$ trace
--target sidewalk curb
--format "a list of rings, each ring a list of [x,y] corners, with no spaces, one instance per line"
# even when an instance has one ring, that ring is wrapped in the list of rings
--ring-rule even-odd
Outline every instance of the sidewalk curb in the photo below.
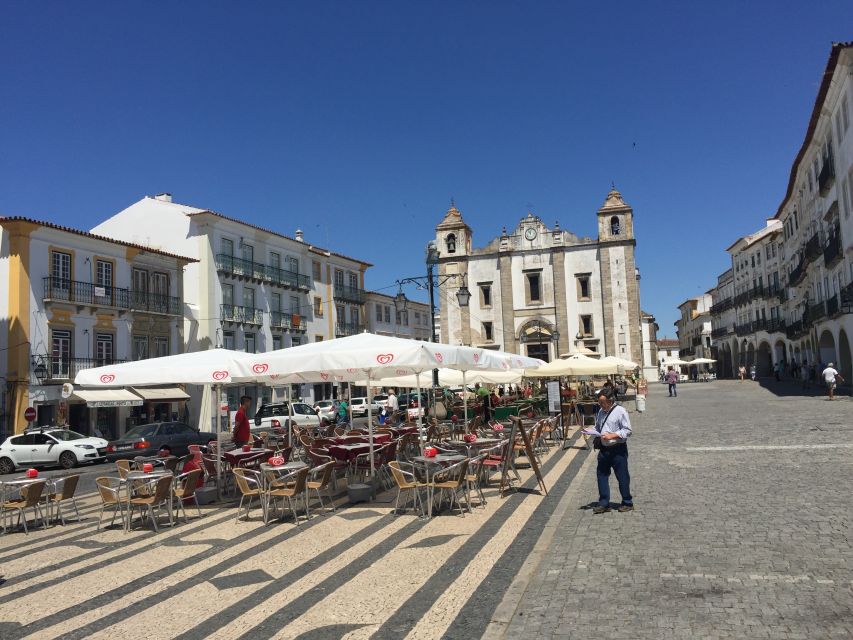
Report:
[[[560,500],[524,564],[501,600],[482,636],[482,640],[499,640],[503,639],[529,585],[532,577],[538,569],[548,549],[554,538],[560,523],[580,490],[581,482],[574,482]],[[589,454],[578,471],[577,478],[582,475],[587,466],[591,466],[596,456]],[[574,454],[578,455],[579,451]]]

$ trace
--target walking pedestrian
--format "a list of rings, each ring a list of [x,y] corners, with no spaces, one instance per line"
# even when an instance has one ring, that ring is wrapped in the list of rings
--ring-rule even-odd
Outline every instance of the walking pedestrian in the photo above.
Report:
[[[844,382],[843,378],[838,371],[834,369],[832,361],[823,371],[822,374],[826,384],[828,391],[829,400],[832,401],[834,398],[834,390],[835,390],[837,381]]]
[[[596,474],[599,494],[598,503],[592,512],[599,514],[610,511],[610,495],[609,478],[612,470],[616,477],[622,501],[618,509],[620,513],[634,510],[633,499],[630,492],[630,476],[628,468],[628,456],[627,439],[633,434],[627,411],[614,401],[613,387],[603,387],[598,394],[600,409],[596,418],[596,430],[603,435],[596,438],[598,448],[599,446]]]
[[[738,372],[740,380],[740,382],[743,382],[745,378],[746,373],[746,369],[744,365],[740,365]]]
[[[242,396],[240,399],[240,406],[236,413],[235,418],[234,428],[232,436],[235,445],[239,447],[249,443],[251,438],[250,425],[247,415],[252,399],[248,396]]]
[[[672,397],[677,397],[677,384],[679,376],[678,372],[674,370],[674,366],[669,366],[666,376],[666,380],[668,384],[669,396]]]

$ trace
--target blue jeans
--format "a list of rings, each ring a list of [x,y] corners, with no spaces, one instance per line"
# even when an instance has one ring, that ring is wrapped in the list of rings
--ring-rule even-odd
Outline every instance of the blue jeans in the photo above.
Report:
[[[627,505],[632,504],[632,497],[630,493],[630,477],[628,469],[628,449],[625,443],[602,448],[598,453],[597,468],[596,472],[599,492],[598,506],[607,507],[610,501],[609,477],[612,469],[616,477],[622,499],[622,504]]]
[[[669,383],[668,385],[669,391],[669,395],[678,397],[677,396],[676,383]]]

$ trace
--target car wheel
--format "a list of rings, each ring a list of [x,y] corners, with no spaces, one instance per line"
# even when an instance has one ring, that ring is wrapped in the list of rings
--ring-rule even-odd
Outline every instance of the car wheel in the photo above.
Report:
[[[67,451],[61,454],[59,458],[59,462],[60,466],[64,469],[70,469],[77,465],[77,459],[74,453]]]
[[[15,469],[15,466],[12,460],[6,457],[0,459],[0,475],[4,475],[13,473]]]

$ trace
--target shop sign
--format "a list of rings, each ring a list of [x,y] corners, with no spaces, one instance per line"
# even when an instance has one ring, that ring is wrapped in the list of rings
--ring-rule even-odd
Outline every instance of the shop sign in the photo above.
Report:
[[[140,399],[138,400],[118,400],[96,401],[92,401],[85,403],[90,407],[106,408],[113,407],[122,407],[141,406],[144,402]]]

